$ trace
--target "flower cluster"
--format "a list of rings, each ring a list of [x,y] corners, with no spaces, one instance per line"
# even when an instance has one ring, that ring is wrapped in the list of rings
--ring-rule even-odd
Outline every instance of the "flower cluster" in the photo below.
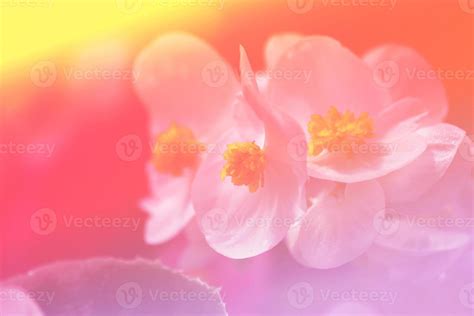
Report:
[[[245,50],[241,47],[240,76],[236,75],[229,64],[210,46],[192,35],[173,33],[158,38],[139,55],[133,67],[140,76],[134,84],[137,92],[149,112],[151,137],[159,146],[173,146],[174,151],[155,151],[147,168],[152,196],[142,201],[142,206],[150,215],[146,228],[146,241],[153,244],[169,241],[193,221],[197,223],[208,245],[217,252],[229,258],[246,258],[262,254],[285,240],[292,255],[302,264],[316,268],[333,268],[351,261],[363,254],[382,248],[400,252],[415,252],[422,254],[448,250],[465,245],[471,237],[464,227],[448,230],[443,227],[420,228],[407,218],[456,217],[466,215],[458,203],[469,181],[471,162],[463,158],[459,150],[467,138],[464,131],[443,121],[448,108],[442,84],[438,79],[409,78],[401,71],[393,84],[387,85],[379,78],[380,65],[396,65],[402,68],[430,69],[429,64],[413,50],[397,46],[384,46],[373,50],[360,58],[333,39],[321,36],[279,35],[270,39],[265,50],[267,70],[258,75],[252,69]],[[285,77],[265,75],[275,73],[291,74]],[[186,150],[193,146],[200,150]],[[221,149],[209,151],[209,147]]]

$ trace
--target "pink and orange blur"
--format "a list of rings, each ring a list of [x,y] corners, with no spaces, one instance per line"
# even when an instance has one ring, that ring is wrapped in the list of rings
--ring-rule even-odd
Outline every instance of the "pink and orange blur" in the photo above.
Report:
[[[10,285],[36,294],[42,286],[23,275],[30,270],[59,261],[111,257],[132,260],[138,257],[152,260],[123,268],[122,263],[105,261],[100,264],[130,271],[119,282],[149,279],[152,269],[157,281],[189,291],[219,292],[223,304],[169,305],[157,312],[200,310],[219,315],[225,309],[228,314],[415,315],[470,315],[474,307],[472,161],[474,86],[474,2],[467,0],[317,1],[310,0],[122,1],[13,0],[2,1],[0,166],[0,294]],[[255,178],[233,179],[230,163],[223,169],[226,148],[258,151],[268,143],[289,144],[302,133],[313,156],[342,142],[311,143],[311,137],[321,131],[318,126],[344,114],[347,110],[363,121],[362,112],[368,113],[370,121],[363,138],[377,144],[386,141],[411,150],[377,156],[367,165],[367,157],[352,165],[337,157],[297,159],[285,148],[266,150],[279,159],[264,161],[278,172],[263,171]],[[230,70],[224,89],[215,90],[211,82],[204,90],[194,82],[170,82],[168,73],[182,72],[176,61],[193,64],[191,56],[175,56],[175,49],[199,54],[200,61],[221,59]],[[253,223],[258,220],[249,210],[291,223],[265,230],[242,231],[238,226],[226,225],[226,234],[204,225],[206,215],[219,216],[234,202],[250,206],[237,215]],[[156,139],[166,139],[167,133],[180,133],[189,144],[214,143],[222,152],[198,162],[187,156],[156,157]],[[332,77],[330,88],[324,93],[273,78],[272,70],[322,69],[309,75],[320,82]],[[298,64],[298,42],[311,35],[325,36],[309,42],[325,61],[315,66],[306,60]],[[0,302],[2,309],[32,314],[41,308],[54,314],[44,302]],[[385,215],[397,216],[397,232],[370,231],[382,209]],[[379,82],[376,76],[381,64],[392,72],[394,60],[400,73],[396,83]],[[296,98],[307,93],[315,102],[326,103],[316,119]],[[154,260],[207,284],[170,273],[157,262],[153,268],[146,266]],[[402,99],[400,95],[419,98],[401,100],[393,110],[377,108],[382,103]],[[226,100],[239,93],[239,112]],[[420,85],[404,86],[404,79],[418,77]],[[73,283],[66,266],[64,275],[53,277]],[[124,309],[132,315],[147,304]],[[284,201],[269,211],[265,206],[280,199]],[[57,295],[63,291],[53,280],[51,287]],[[345,88],[350,81],[352,87],[338,92],[338,79]],[[86,304],[86,293],[73,304]],[[66,296],[52,304],[68,304]],[[277,105],[286,101],[295,105],[287,108]],[[333,41],[339,41],[348,51],[337,48]],[[373,50],[392,43],[392,49]],[[373,129],[379,135],[373,139],[368,131]],[[123,308],[120,302],[107,311]],[[351,107],[351,99],[364,104]],[[221,136],[229,131],[231,135],[222,142]],[[178,118],[187,125],[173,125]],[[396,50],[403,45],[414,51]],[[193,167],[181,173],[181,165]],[[82,290],[96,286],[86,282]],[[462,178],[468,185],[457,188]],[[257,80],[245,78],[256,73]]]

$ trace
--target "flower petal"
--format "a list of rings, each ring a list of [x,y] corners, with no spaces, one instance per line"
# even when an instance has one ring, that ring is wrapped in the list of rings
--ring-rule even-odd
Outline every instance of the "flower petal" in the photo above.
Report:
[[[392,143],[370,143],[354,146],[356,152],[351,156],[344,152],[323,154],[321,157],[309,158],[308,165],[308,174],[313,177],[346,183],[351,183],[364,181],[378,178],[386,175],[411,163],[425,151],[426,147],[426,143],[425,138],[415,133],[413,133],[401,138]]]
[[[386,248],[416,255],[425,255],[442,251],[454,250],[467,245],[471,239],[469,235],[465,232],[455,231],[451,231],[430,227],[432,224],[420,216],[419,218],[400,215],[396,223],[397,227],[396,232],[386,235],[381,235],[377,237],[376,244]],[[434,226],[435,216],[431,220]]]
[[[441,179],[419,198],[407,203],[387,204],[386,214],[390,214],[391,220],[385,223],[385,228],[377,238],[372,248],[368,254],[370,260],[387,265],[387,271],[396,276],[413,280],[421,280],[436,277],[445,271],[464,252],[472,254],[472,250],[466,249],[468,244],[472,245],[473,228],[471,223],[474,213],[472,206],[472,194],[469,198],[471,202],[463,200],[464,190],[469,183],[472,169],[472,162],[467,161],[459,151],[453,161]],[[411,191],[416,186],[409,186]]]
[[[42,267],[6,281],[8,286],[18,286],[26,290],[36,293],[51,294],[35,300],[47,315],[173,315],[193,314],[197,311],[203,314],[227,315],[218,289],[209,287],[201,281],[185,277],[183,274],[169,270],[156,261],[137,260],[131,261],[125,261],[114,259],[99,258],[82,261],[69,261],[52,264]]]
[[[307,212],[301,222],[289,231],[287,240],[290,251],[299,262],[306,266],[323,269],[334,268],[349,262],[361,255],[370,247],[377,234],[373,224],[374,216],[385,208],[383,191],[376,181],[368,181],[354,184],[342,185],[335,192],[337,196],[328,196],[314,204]]]
[[[396,101],[406,97],[414,97],[420,99],[424,105],[429,111],[429,122],[434,123],[441,122],[447,113],[448,107],[448,101],[440,78],[434,73],[432,68],[425,59],[412,49],[405,47],[393,45],[388,45],[374,49],[365,55],[364,59],[369,66],[376,71],[389,71],[395,76],[399,76],[388,89],[392,100]],[[390,69],[385,69],[380,67],[387,67]]]
[[[410,190],[416,190],[418,194],[414,195],[411,200],[403,203],[387,203],[387,207],[392,215],[392,220],[388,232],[378,237],[376,243],[383,247],[401,252],[417,255],[426,255],[444,251],[455,250],[464,246],[472,239],[472,208],[467,212],[462,197],[466,186],[469,182],[472,163],[466,161],[458,151],[449,166],[434,184],[432,177],[427,176],[426,181],[432,184],[429,188],[419,182],[414,185],[410,181],[406,184],[400,183],[402,189],[410,185]],[[417,186],[421,186],[426,190],[422,195]],[[405,180],[411,180],[407,176]]]
[[[408,202],[387,204],[401,214],[405,214],[410,217],[419,217],[433,219],[440,219],[444,221],[451,219],[461,219],[460,222],[448,224],[437,228],[454,228],[454,230],[468,230],[471,225],[467,222],[462,221],[464,219],[472,218],[474,212],[471,204],[465,195],[467,186],[468,189],[472,184],[471,174],[472,170],[472,162],[466,161],[462,155],[458,152],[449,167],[438,181],[432,185],[429,189],[420,196]],[[472,202],[472,195],[470,199]]]
[[[245,51],[241,46],[241,57],[240,62],[242,87],[245,100],[259,119],[263,123],[266,135],[265,144],[266,153],[274,158],[288,164],[306,180],[306,167],[304,162],[295,160],[288,150],[288,146],[291,140],[304,134],[297,122],[284,113],[274,109],[260,93],[254,74]]]
[[[220,173],[225,163],[222,153],[209,155],[197,173],[192,190],[192,201],[203,232],[210,246],[219,253],[232,258],[243,258],[255,256],[269,250],[280,242],[286,235],[289,228],[295,221],[301,210],[304,193],[304,183],[306,179],[306,167],[304,161],[298,161],[291,158],[287,149],[287,145],[292,138],[302,133],[298,125],[288,117],[273,111],[259,94],[255,79],[245,53],[242,48],[241,55],[241,62],[243,94],[248,104],[264,126],[265,132],[264,150],[265,158],[264,185],[255,192],[251,194],[246,186],[234,186],[227,177],[223,182],[220,178]],[[224,149],[226,144],[245,141],[255,141],[261,135],[251,135],[239,133],[238,126],[227,134],[217,148]],[[242,136],[247,135],[248,139]]]
[[[145,229],[145,239],[148,244],[156,244],[165,242],[176,236],[190,221],[194,214],[190,199],[190,193],[191,183],[194,176],[194,172],[188,172],[179,177],[164,175],[157,172],[151,164],[148,164],[147,170],[150,186],[152,189],[152,195],[141,202],[141,207],[151,215],[147,221]]]
[[[280,57],[284,55],[288,49],[289,49],[300,40],[304,39],[303,35],[296,33],[283,33],[275,35],[268,39],[265,46],[265,59],[267,68],[271,69],[276,65]]]
[[[422,125],[422,121],[427,115],[427,111],[423,104],[418,99],[410,98],[406,98],[395,102],[383,110],[375,120],[375,132],[377,139],[382,139],[385,141],[393,141],[418,130]]]
[[[264,177],[264,186],[251,194],[246,186],[234,186],[229,179],[221,180],[220,173],[225,163],[222,155],[210,155],[204,162],[197,174],[193,184],[192,199],[197,218],[208,243],[214,250],[227,257],[239,259],[258,255],[274,247],[285,237],[290,226],[296,220],[301,192],[299,188],[300,184],[299,178],[286,166],[277,160],[271,159],[266,162]],[[231,137],[227,137],[222,145],[242,140],[239,134],[235,133]]]
[[[334,106],[341,111],[350,110],[357,114],[367,112],[372,115],[378,113],[389,100],[384,90],[377,86],[373,78],[371,69],[360,59],[333,39],[319,36],[305,38],[294,45],[282,56],[272,70],[291,75],[292,80],[279,80],[275,78],[270,78],[268,89],[269,102],[292,116],[302,124],[306,124],[312,114],[325,114],[330,107]]]
[[[428,145],[426,150],[414,161],[401,169],[395,171],[383,177],[379,180],[384,189],[388,203],[405,203],[419,199],[421,196],[441,178],[451,164],[465,136],[464,131],[452,125],[446,124],[440,124],[421,129],[417,133],[425,138]],[[407,186],[411,189],[406,190]]]
[[[213,48],[196,37],[183,33],[171,33],[158,38],[142,51],[135,63],[134,72],[138,74],[135,84],[136,90],[151,114],[152,124],[168,126],[172,121],[189,127],[197,134],[210,134],[209,127],[217,127],[215,122],[223,122],[222,116],[230,111],[232,103],[238,90],[238,83],[231,68]],[[193,110],[193,115],[183,115],[189,112],[189,108]]]

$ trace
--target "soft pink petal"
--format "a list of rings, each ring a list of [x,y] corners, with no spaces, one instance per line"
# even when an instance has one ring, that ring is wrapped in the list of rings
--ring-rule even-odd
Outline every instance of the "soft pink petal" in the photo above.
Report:
[[[326,269],[340,266],[353,260],[365,252],[372,244],[377,234],[373,224],[373,220],[376,214],[384,211],[384,196],[381,188],[374,180],[360,183],[345,185],[336,191],[336,196],[329,196],[319,201],[311,207],[298,225],[291,229],[287,239],[289,248],[294,257],[302,264],[310,267]]]
[[[377,265],[383,264],[387,266],[387,270],[394,277],[421,281],[441,275],[464,253],[468,253],[472,260],[472,244],[473,232],[472,220],[474,213],[472,199],[472,181],[471,175],[473,164],[458,151],[453,161],[441,179],[419,198],[407,203],[387,205],[387,212],[392,214],[387,226],[388,230],[383,230],[368,253],[369,259]],[[465,189],[470,187],[470,191]]]
[[[386,88],[394,102],[406,97],[414,97],[420,99],[424,105],[429,111],[429,122],[434,123],[441,122],[447,113],[448,107],[448,101],[441,81],[436,74],[432,72],[433,69],[424,58],[412,49],[400,46],[392,45],[387,45],[375,49],[366,54],[364,58],[366,62],[375,72],[380,71],[388,71],[399,78]]]
[[[265,127],[263,123],[256,114],[243,97],[239,97],[234,105],[233,118],[234,116],[234,126],[238,127],[237,129],[239,133],[242,133],[242,136],[246,138],[251,138],[255,135],[263,135]]]
[[[299,200],[301,210],[306,210],[305,195],[305,183],[308,179],[306,161],[299,159],[295,159],[294,153],[290,147],[291,143],[296,139],[300,139],[304,133],[298,123],[286,114],[275,109],[260,92],[255,76],[246,76],[254,73],[245,50],[242,46],[240,49],[240,58],[241,80],[244,98],[255,114],[260,120],[264,128],[265,136],[265,155],[286,168],[290,168],[298,177],[300,195]],[[307,147],[305,141],[304,147]]]
[[[337,187],[339,183],[332,181],[324,180],[316,178],[309,178],[306,184],[306,194],[308,198],[308,201],[311,205],[323,199],[328,197]]]
[[[286,164],[296,172],[306,181],[306,167],[304,162],[295,160],[288,150],[288,144],[296,137],[303,135],[303,131],[300,127],[297,122],[284,113],[274,109],[272,105],[260,93],[254,76],[248,74],[254,74],[246,53],[242,46],[240,52],[241,79],[244,98],[253,111],[263,124],[266,136],[265,141],[265,152],[274,159],[279,160]]]
[[[283,33],[281,34],[275,35],[268,39],[265,46],[265,59],[267,68],[271,69],[276,65],[280,57],[283,56],[286,51],[299,41],[305,37],[303,35],[296,33]]]
[[[164,175],[157,172],[151,164],[148,164],[147,170],[150,186],[152,189],[152,195],[141,202],[142,207],[150,216],[146,223],[145,232],[145,239],[148,244],[156,244],[165,242],[176,236],[188,223],[194,215],[194,211],[191,204],[190,195],[191,184],[194,176],[194,172],[188,172],[179,177]]]
[[[270,249],[280,242],[286,235],[289,228],[296,219],[299,203],[301,181],[287,166],[268,156],[264,178],[264,186],[254,193],[250,193],[247,186],[236,186],[232,184],[229,178],[221,181],[220,174],[225,162],[222,155],[210,155],[204,162],[197,174],[193,184],[192,199],[197,218],[208,243],[216,251],[228,257],[239,259],[258,255]],[[248,141],[241,138],[237,133],[226,139],[225,144],[237,141]]]
[[[0,287],[1,298],[0,301],[0,315],[9,316],[44,316],[37,304],[32,297],[37,296],[37,293],[33,292],[24,291],[16,288],[8,287]]]
[[[441,178],[419,197],[408,202],[387,204],[389,208],[394,209],[397,213],[404,214],[410,218],[419,218],[436,219],[441,218],[441,221],[437,228],[455,231],[466,231],[473,226],[468,222],[464,222],[465,225],[459,224],[442,225],[446,224],[446,220],[455,219],[465,219],[472,218],[474,212],[472,208],[472,195],[468,199],[466,195],[472,188],[472,178],[471,174],[473,166],[472,162],[465,160],[463,156],[458,152],[449,167]]]
[[[395,102],[384,109],[374,121],[375,125],[375,134],[378,139],[382,139],[386,141],[393,141],[401,138],[415,131],[424,125],[422,125],[423,120],[427,115],[427,111],[423,104],[418,99],[410,98],[406,98]]]
[[[226,315],[225,307],[222,302],[219,290],[208,286],[200,280],[188,278],[181,273],[172,271],[162,266],[159,262],[143,260],[126,261],[114,259],[98,258],[81,261],[66,261],[45,266],[6,281],[8,286],[18,286],[26,290],[36,293],[53,293],[52,301],[38,299],[37,302],[46,315],[153,315],[188,315],[198,312],[209,315]]]
[[[387,213],[391,214],[391,220],[384,226],[388,228],[381,231],[375,242],[377,246],[370,254],[371,259],[378,261],[389,261],[399,267],[399,273],[403,273],[403,266],[413,270],[413,263],[436,261],[444,261],[447,265],[458,256],[468,244],[472,244],[473,232],[472,220],[473,216],[472,203],[468,203],[467,209],[463,197],[464,191],[470,180],[470,173],[472,169],[472,163],[464,159],[462,155],[458,152],[445,174],[426,192],[420,197],[408,203],[387,204]],[[441,269],[431,264],[430,270]],[[414,189],[411,185],[409,189]]]
[[[468,233],[443,230],[438,227],[433,227],[430,225],[436,225],[437,218],[433,217],[428,221],[422,217],[411,216],[400,214],[396,224],[396,232],[386,235],[381,234],[376,240],[376,244],[394,250],[411,253],[414,255],[426,255],[432,253],[456,249],[467,245],[471,239]]]
[[[439,124],[434,126],[421,129],[417,133],[425,138],[428,145],[426,151],[411,163],[406,166],[383,177],[379,180],[384,189],[388,203],[403,203],[413,201],[419,198],[442,177],[452,162],[465,136],[464,131],[452,125],[446,124]],[[408,186],[411,189],[407,190]]]
[[[466,161],[459,152],[442,178],[421,197],[409,203],[404,203],[393,205],[387,205],[387,213],[391,213],[391,219],[386,226],[388,230],[381,231],[381,233],[368,253],[369,260],[379,266],[383,264],[387,266],[387,271],[395,278],[400,278],[423,281],[441,275],[464,253],[468,253],[472,260],[472,245],[473,231],[472,220],[474,213],[471,203],[462,200],[466,185],[470,180],[472,168],[472,162]],[[472,201],[472,195],[468,198]]]
[[[158,38],[142,51],[135,63],[134,71],[138,74],[135,86],[136,90],[146,106],[151,116],[152,124],[163,125],[165,129],[172,121],[189,127],[197,134],[210,134],[213,127],[218,128],[216,122],[223,122],[222,116],[228,114],[238,89],[238,84],[231,68],[213,48],[198,38],[184,33],[171,33]],[[192,109],[192,115],[189,115],[189,109]]]
[[[185,271],[195,271],[198,269],[204,269],[209,267],[214,262],[216,262],[217,258],[221,258],[208,244],[200,228],[198,220],[194,217],[186,227],[183,234],[186,240],[186,245],[179,257],[177,264],[177,268],[182,269]],[[227,258],[223,259],[227,261]]]
[[[426,289],[426,281],[435,281],[434,286],[444,286],[445,278],[461,280],[470,273],[472,262],[472,250],[467,247],[455,248],[450,250],[440,251],[428,251],[423,254],[418,254],[415,252],[402,251],[377,245],[376,242],[367,252],[364,264],[365,269],[370,270],[380,269],[390,280],[398,281],[402,280],[401,284],[411,284],[410,285],[417,284]],[[456,271],[456,263],[465,266],[464,271]],[[439,290],[433,290],[433,297],[439,297]],[[459,290],[459,286],[456,286],[456,290]]]
[[[275,78],[270,78],[268,89],[268,94],[270,103],[277,106],[284,111],[292,116],[305,126],[312,114],[325,114],[330,107],[334,106],[341,111],[350,110],[358,114],[365,112],[374,115],[382,109],[388,101],[388,95],[374,82],[371,69],[360,59],[333,39],[319,36],[305,38],[294,45],[282,56],[272,70],[287,73],[292,75],[293,80],[279,80]],[[309,73],[309,79],[303,76],[304,71]]]
[[[344,152],[323,154],[315,158],[309,158],[308,165],[308,174],[313,177],[329,180],[347,183],[351,183],[364,181],[379,178],[404,167],[412,162],[424,152],[426,148],[426,143],[425,138],[415,133],[412,133],[401,138],[392,143],[370,143],[363,145],[357,147],[357,152],[351,156]]]
[[[286,116],[273,111],[259,93],[254,76],[248,75],[253,73],[245,53],[242,48],[241,53],[242,85],[244,98],[264,126],[265,132],[264,143],[258,144],[264,147],[266,162],[264,176],[264,185],[256,192],[250,193],[246,186],[236,186],[232,184],[230,179],[220,180],[220,173],[225,163],[222,153],[210,154],[199,170],[193,183],[192,198],[197,217],[201,224],[201,228],[210,246],[218,252],[232,258],[243,258],[255,256],[269,250],[280,242],[286,235],[289,228],[295,221],[301,210],[304,193],[304,184],[306,180],[306,170],[304,161],[297,161],[291,158],[287,149],[287,145],[291,138],[302,133],[298,125]],[[239,133],[238,127],[229,132],[217,147],[225,150],[225,145],[233,142],[254,141],[262,136]]]

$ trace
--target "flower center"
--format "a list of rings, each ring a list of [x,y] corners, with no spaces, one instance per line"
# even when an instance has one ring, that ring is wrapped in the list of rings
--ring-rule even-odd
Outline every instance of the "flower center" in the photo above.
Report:
[[[188,128],[174,124],[173,123],[168,129],[158,135],[155,147],[154,148],[152,162],[154,166],[159,172],[169,174],[180,177],[185,169],[196,169],[199,163],[200,154],[206,151],[206,146],[198,141],[193,132]]]
[[[347,111],[342,114],[334,107],[331,107],[325,117],[316,114],[311,116],[311,119],[308,124],[308,130],[311,139],[308,143],[308,151],[309,155],[314,156],[318,155],[324,150],[331,152],[353,152],[353,146],[363,144],[367,138],[373,137],[373,125],[372,120],[366,112],[362,113],[357,119],[353,112]]]
[[[226,176],[231,176],[233,185],[247,185],[251,193],[256,192],[259,187],[263,187],[264,177],[264,171],[265,159],[263,150],[253,142],[237,142],[239,143],[228,144],[224,156],[226,163],[221,172],[221,179],[224,180]]]

